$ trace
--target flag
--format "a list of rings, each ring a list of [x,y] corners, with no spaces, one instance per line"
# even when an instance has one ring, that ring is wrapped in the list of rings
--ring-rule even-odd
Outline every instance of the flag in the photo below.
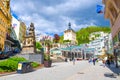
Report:
[[[13,26],[11,27],[16,28],[17,24],[13,24]]]
[[[100,5],[97,5],[96,12],[99,13],[103,13],[102,8],[104,7]]]

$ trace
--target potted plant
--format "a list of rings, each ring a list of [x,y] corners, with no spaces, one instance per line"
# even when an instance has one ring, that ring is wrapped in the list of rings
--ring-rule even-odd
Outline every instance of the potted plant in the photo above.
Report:
[[[45,53],[44,54],[44,66],[47,67],[51,67],[52,61],[50,58],[50,55]]]

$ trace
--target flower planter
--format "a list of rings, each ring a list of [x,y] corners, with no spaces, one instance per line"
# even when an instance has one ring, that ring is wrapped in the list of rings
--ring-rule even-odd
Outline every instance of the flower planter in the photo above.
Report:
[[[52,61],[53,60],[48,60],[50,61],[44,61],[44,67],[51,67]]]

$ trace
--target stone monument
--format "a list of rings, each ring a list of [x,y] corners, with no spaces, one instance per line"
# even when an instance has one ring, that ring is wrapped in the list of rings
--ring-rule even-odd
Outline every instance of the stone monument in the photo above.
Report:
[[[36,49],[35,44],[36,46],[35,33],[35,28],[33,23],[31,23],[27,33],[25,37],[25,40],[23,42],[22,54],[35,54],[36,53]]]
[[[25,37],[25,41],[24,39],[23,44],[22,50],[20,55],[19,53],[17,56],[26,58],[28,60],[32,62],[37,62],[41,64],[43,63],[43,58],[44,60],[43,55],[44,54],[38,53],[36,51],[36,46],[35,33],[35,28],[33,23],[31,23],[29,28],[28,29],[27,33]]]

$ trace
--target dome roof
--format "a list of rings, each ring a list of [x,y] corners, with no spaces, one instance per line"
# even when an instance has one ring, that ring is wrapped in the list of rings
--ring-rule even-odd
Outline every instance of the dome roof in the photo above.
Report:
[[[71,23],[69,21],[68,26],[69,26],[67,30],[64,31],[73,30],[71,31],[75,32],[71,27]]]

